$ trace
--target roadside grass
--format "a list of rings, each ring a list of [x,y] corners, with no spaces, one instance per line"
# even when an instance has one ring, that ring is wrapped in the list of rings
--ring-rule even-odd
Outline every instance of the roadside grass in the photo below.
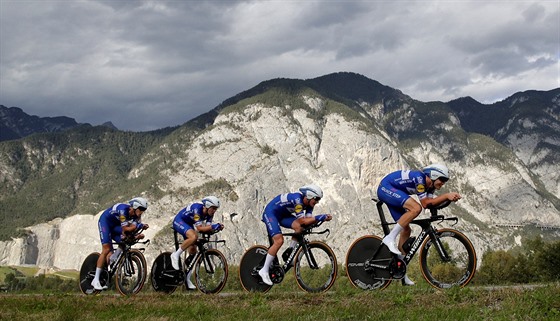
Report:
[[[75,294],[0,294],[0,320],[184,320],[393,320],[560,320],[560,284],[551,284],[546,286],[530,288],[456,288],[444,291],[420,287],[391,287],[382,291],[362,291],[357,289],[314,294],[301,292],[282,291],[281,286],[268,293],[248,293],[239,291],[214,295],[206,295],[195,292],[178,292],[171,295],[163,295],[150,291],[142,292],[135,296],[127,297],[109,293],[93,296]]]
[[[341,270],[333,287],[326,293],[312,294],[304,292],[298,287],[292,273],[288,273],[282,283],[273,287],[268,293],[250,293],[243,291],[239,281],[237,267],[231,267],[228,279],[228,284],[220,294],[210,295],[179,289],[170,296],[154,292],[148,282],[138,295],[128,297],[119,295],[113,290],[94,296],[85,296],[76,288],[76,292],[29,292],[0,294],[0,320],[203,320],[286,320],[443,320],[560,320],[560,283],[535,286],[503,286],[487,287],[471,286],[441,290],[432,288],[422,279],[416,279],[417,287],[402,287],[399,282],[393,282],[387,289],[379,291],[365,291],[354,288]]]

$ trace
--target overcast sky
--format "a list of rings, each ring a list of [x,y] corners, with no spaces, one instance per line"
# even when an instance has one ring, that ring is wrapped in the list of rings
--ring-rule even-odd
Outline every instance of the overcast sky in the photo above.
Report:
[[[213,108],[226,99],[269,79],[282,77],[286,78],[309,79],[340,71],[359,73],[421,101],[448,101],[459,97],[470,96],[483,103],[492,103],[524,90],[549,90],[560,87],[560,0],[530,1],[503,0],[407,1],[392,0],[378,1],[308,1],[304,0],[282,1],[101,1],[0,0],[0,105],[20,107],[29,114],[41,116],[69,116],[81,123],[100,124],[110,120],[120,129],[141,131],[179,125]]]

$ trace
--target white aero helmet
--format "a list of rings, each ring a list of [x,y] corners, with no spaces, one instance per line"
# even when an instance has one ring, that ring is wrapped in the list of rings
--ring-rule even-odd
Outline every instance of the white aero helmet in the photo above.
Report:
[[[144,211],[146,210],[148,206],[148,202],[145,198],[139,197],[135,197],[129,201],[129,203],[132,207],[133,209],[137,209],[139,208]]]
[[[311,199],[317,198],[321,198],[323,197],[323,193],[322,189],[318,186],[313,184],[308,184],[310,185],[303,186],[299,188],[299,190],[306,198]]]
[[[442,164],[432,164],[428,166],[423,168],[423,173],[425,174],[433,180],[435,180],[439,178],[443,178],[442,182],[443,181],[447,181],[449,178],[449,172],[448,167]]]
[[[208,196],[202,199],[202,204],[203,204],[205,208],[215,207],[219,208],[221,204],[219,199],[217,197],[213,196]]]

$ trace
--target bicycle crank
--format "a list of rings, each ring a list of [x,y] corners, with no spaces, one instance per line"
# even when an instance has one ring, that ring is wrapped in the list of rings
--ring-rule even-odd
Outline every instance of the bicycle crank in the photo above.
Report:
[[[285,274],[284,270],[281,266],[275,265],[270,268],[270,277],[272,282],[276,284],[277,284],[281,283],[283,279]]]
[[[406,263],[401,259],[397,258],[393,258],[389,266],[392,277],[396,279],[403,279],[406,273]]]

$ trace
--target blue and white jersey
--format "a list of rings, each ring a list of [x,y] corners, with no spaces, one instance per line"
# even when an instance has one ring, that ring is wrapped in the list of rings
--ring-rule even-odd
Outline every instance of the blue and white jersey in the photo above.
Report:
[[[426,185],[426,176],[422,171],[400,170],[386,175],[380,183],[380,188],[385,188],[383,192],[388,193],[390,190],[395,189],[404,192],[409,195],[417,195],[420,200],[429,197],[433,197],[433,190],[427,190]]]
[[[140,218],[130,216],[129,211],[131,206],[128,204],[122,203],[118,203],[105,210],[102,214],[100,220],[102,220],[107,224],[111,226],[115,226],[119,225],[124,226],[128,226],[128,225],[140,223]]]
[[[272,214],[279,219],[289,217],[294,217],[297,219],[303,217],[312,217],[313,207],[309,206],[305,206],[303,203],[303,194],[298,192],[294,193],[290,193],[282,194],[277,196],[267,204],[264,212],[268,214]]]
[[[188,206],[180,210],[176,216],[174,220],[180,220],[191,226],[198,226],[204,223],[210,224],[212,221],[212,216],[203,213],[204,204],[200,203],[193,203]]]

